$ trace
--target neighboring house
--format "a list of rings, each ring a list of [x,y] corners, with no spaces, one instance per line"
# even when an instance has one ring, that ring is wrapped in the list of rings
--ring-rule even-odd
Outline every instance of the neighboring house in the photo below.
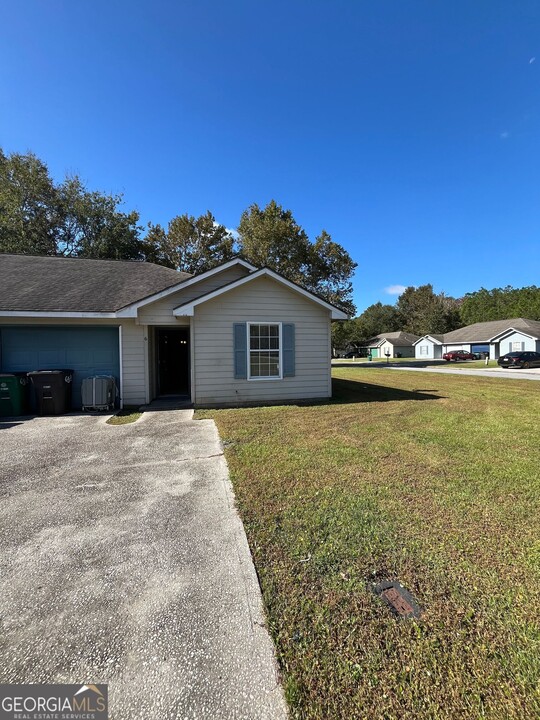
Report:
[[[140,405],[162,395],[185,395],[197,406],[270,402],[331,397],[330,321],[348,319],[344,312],[269,269],[257,268],[239,257],[195,277],[150,263],[15,255],[0,255],[0,370],[4,372],[62,368],[74,368],[74,407],[81,406],[80,389],[82,378],[97,374],[115,375],[119,385],[121,405]]]
[[[443,352],[443,335],[430,334],[420,337],[414,344],[415,357],[419,359],[441,359]]]
[[[386,357],[387,353],[392,357],[415,357],[414,343],[418,340],[418,336],[400,331],[398,332],[382,333],[362,343],[358,343],[358,348],[361,349],[363,355],[371,354],[372,358],[382,358]]]
[[[521,318],[501,320],[478,323],[441,335],[426,335],[418,339],[415,344],[416,358],[425,359],[441,358],[444,353],[454,350],[464,350],[479,353],[489,353],[490,357],[496,359],[509,352],[518,351],[540,351],[540,321]]]

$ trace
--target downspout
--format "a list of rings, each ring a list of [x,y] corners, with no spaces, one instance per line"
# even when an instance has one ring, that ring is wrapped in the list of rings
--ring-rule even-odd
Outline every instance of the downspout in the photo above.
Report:
[[[120,373],[119,382],[120,386],[119,389],[119,401],[120,409],[123,409],[123,399],[124,395],[123,390],[123,331],[122,325],[119,325],[119,375]]]

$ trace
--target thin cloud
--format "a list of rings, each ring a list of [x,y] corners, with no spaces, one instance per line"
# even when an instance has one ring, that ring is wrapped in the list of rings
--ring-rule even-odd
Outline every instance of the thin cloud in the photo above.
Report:
[[[535,62],[536,58],[535,56],[529,59],[529,64],[533,64]]]
[[[500,139],[503,140],[507,140],[510,135],[511,134],[507,131],[505,131],[500,133]]]
[[[227,232],[228,233],[233,236],[233,238],[237,239],[239,238],[239,234],[237,230],[229,227],[223,226]],[[215,221],[213,222],[214,227],[218,227],[222,224]]]
[[[398,284],[394,285],[392,285],[387,287],[384,289],[387,294],[392,295],[400,295],[406,290],[406,286]]]

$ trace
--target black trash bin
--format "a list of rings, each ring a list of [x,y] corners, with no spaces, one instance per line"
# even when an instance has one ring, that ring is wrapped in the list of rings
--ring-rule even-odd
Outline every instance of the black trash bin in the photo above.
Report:
[[[73,372],[71,369],[60,369],[56,370],[41,370],[29,372],[28,375],[34,389],[38,414],[43,415],[60,415],[70,411],[71,407]]]

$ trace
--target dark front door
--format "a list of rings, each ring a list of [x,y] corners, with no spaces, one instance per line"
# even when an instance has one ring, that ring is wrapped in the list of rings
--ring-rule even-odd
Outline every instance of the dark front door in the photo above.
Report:
[[[189,379],[190,373],[189,350],[189,328],[157,328],[158,395],[189,394]]]

